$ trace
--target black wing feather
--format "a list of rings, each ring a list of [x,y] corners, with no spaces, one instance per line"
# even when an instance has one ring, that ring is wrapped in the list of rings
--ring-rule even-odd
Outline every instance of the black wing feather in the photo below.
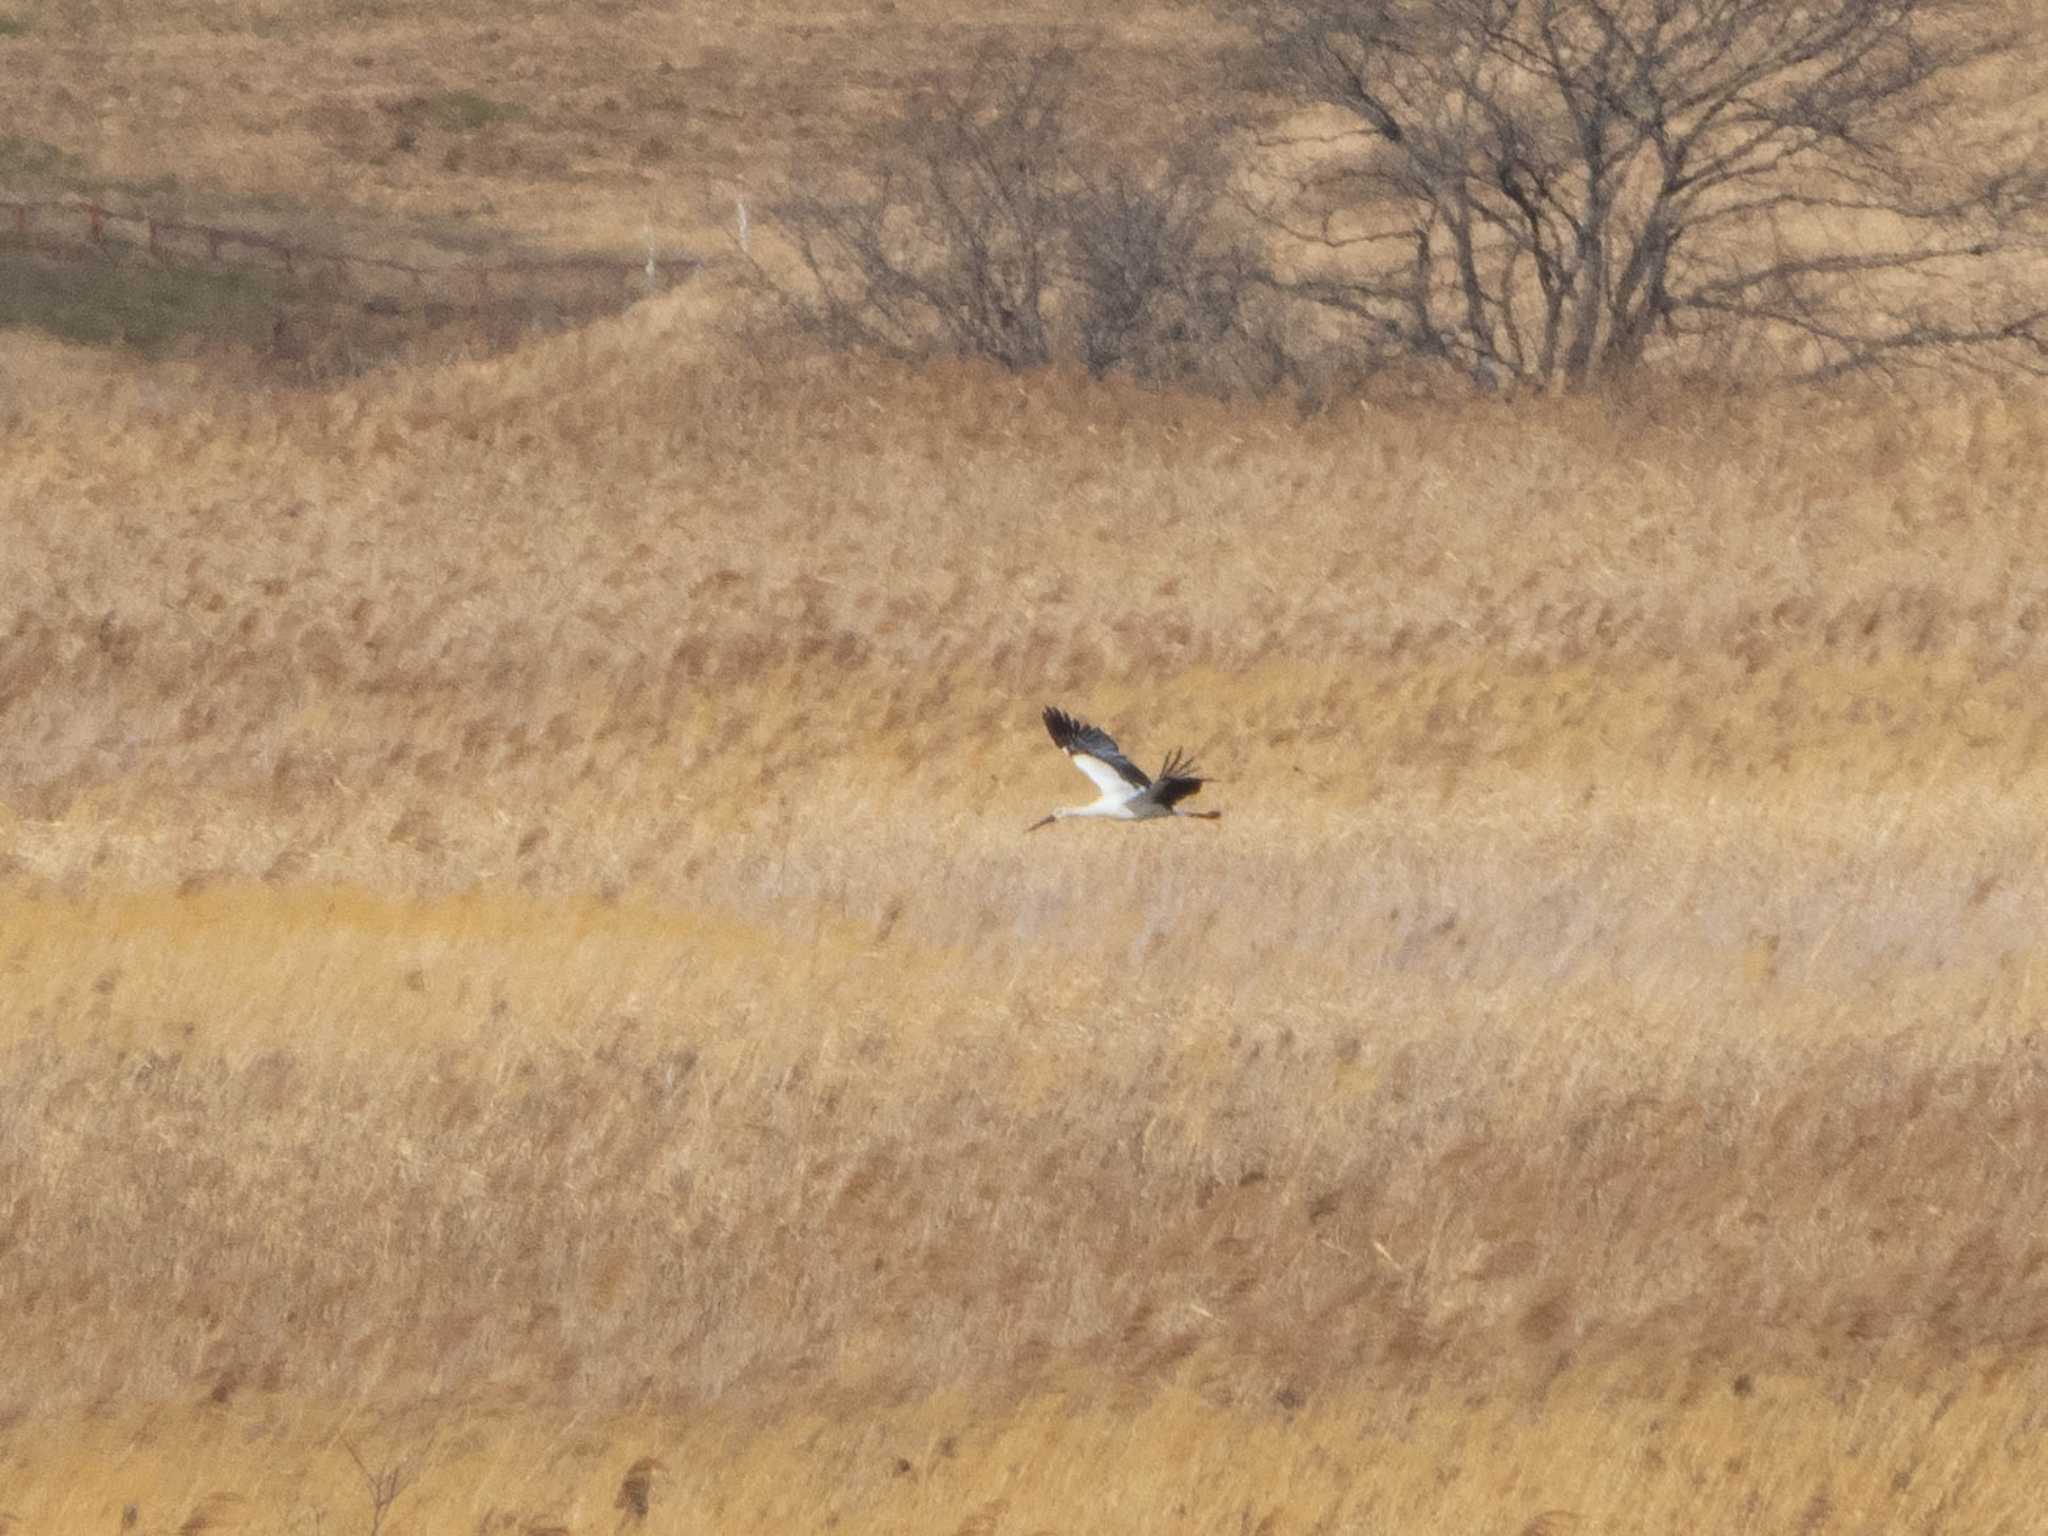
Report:
[[[1141,790],[1150,787],[1152,779],[1124,756],[1113,739],[1101,729],[1081,721],[1054,707],[1048,706],[1043,711],[1043,720],[1054,744],[1067,754],[1084,753],[1106,763],[1126,782]]]
[[[1207,780],[1198,774],[1192,761],[1185,753],[1177,749],[1168,756],[1155,783],[1153,797],[1161,806],[1172,807],[1180,801],[1196,794]]]

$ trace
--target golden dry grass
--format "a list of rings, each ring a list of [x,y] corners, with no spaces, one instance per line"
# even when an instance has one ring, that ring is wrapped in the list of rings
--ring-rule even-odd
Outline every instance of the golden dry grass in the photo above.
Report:
[[[1373,398],[1315,417],[956,367],[917,372],[750,353],[710,283],[492,361],[381,372],[322,392],[266,393],[192,363],[139,364],[18,341],[0,364],[9,456],[0,514],[0,1511],[26,1530],[368,1529],[367,1465],[420,1464],[386,1530],[2026,1531],[2037,1527],[2048,1283],[2042,911],[2048,911],[2047,577],[2031,554],[2048,481],[2048,398],[2027,390],[1487,403]],[[371,7],[134,7],[124,79],[251,59],[347,72],[349,28],[378,59],[442,60],[493,8],[440,7],[431,23]],[[1036,725],[1044,701],[1101,719],[1144,761],[1184,743],[1217,775],[1218,826],[1021,828],[1083,790]],[[590,75],[647,27],[877,28],[934,44],[933,18],[740,11],[720,22],[580,12],[536,18],[538,68]],[[642,219],[608,149],[590,218],[624,232]],[[501,173],[533,228],[562,183],[522,162]],[[7,43],[86,70],[82,40],[40,30]],[[195,152],[228,165],[245,143],[209,118]]]
[[[1561,1509],[1582,1527],[2024,1528],[2048,1255],[2038,1234],[2048,1090],[2039,1048],[2044,756],[2038,638],[2048,591],[2020,553],[2048,464],[2048,410],[2035,396],[1481,405],[1370,402],[1313,422],[1065,380],[816,367],[740,356],[698,312],[700,294],[496,361],[269,398],[41,353],[13,427],[1,944],[10,1463],[50,1523],[100,1524],[131,1501],[172,1526],[219,1493],[273,1523],[363,1504],[347,1442],[427,1452],[414,1526],[602,1524],[630,1464],[660,1458],[649,1521],[904,1528],[1522,1523]],[[1080,787],[1036,730],[1047,697],[1110,720],[1145,757],[1185,739],[1218,774],[1219,827],[1019,829]]]

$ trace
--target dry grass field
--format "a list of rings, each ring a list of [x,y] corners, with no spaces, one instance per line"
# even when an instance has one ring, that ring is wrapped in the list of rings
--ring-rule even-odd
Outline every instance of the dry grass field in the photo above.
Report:
[[[9,335],[0,399],[0,1530],[19,1532],[1446,1532],[2037,1532],[2048,1475],[2048,623],[2048,393],[1983,385],[1736,398],[1691,385],[1583,400],[1357,399],[1310,418],[1063,377],[823,361],[749,343],[711,279],[582,330],[493,356],[284,391],[221,359],[144,361]],[[99,173],[145,180],[174,128],[225,196],[296,186],[339,218],[396,217],[460,192],[444,157],[305,174],[324,155],[284,126],[329,94],[510,88],[445,73],[467,39],[537,82],[490,175],[498,215],[529,232],[639,230],[643,175],[644,102],[599,134],[566,114],[624,52],[735,102],[786,153],[819,58],[853,56],[862,90],[948,45],[940,8],[745,7],[718,22],[599,4],[508,22],[496,6],[62,5],[1,45],[71,71],[24,132],[93,148]],[[1036,722],[1049,701],[1109,725],[1141,761],[1192,748],[1217,825],[1023,827],[1086,792]],[[170,92],[238,54],[309,83],[208,115]],[[714,112],[693,123],[732,176],[749,146]],[[86,28],[113,20],[128,41],[94,59]],[[559,173],[544,149],[590,133]]]

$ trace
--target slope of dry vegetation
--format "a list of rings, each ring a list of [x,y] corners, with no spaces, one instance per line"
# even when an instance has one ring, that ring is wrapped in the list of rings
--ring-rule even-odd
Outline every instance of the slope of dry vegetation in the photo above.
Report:
[[[2048,911],[2048,578],[2030,555],[2048,483],[2048,400],[2025,390],[1495,402],[1366,398],[1310,419],[1063,378],[757,356],[711,283],[486,363],[388,372],[304,394],[12,340],[0,377],[0,1361],[0,1509],[30,1530],[368,1529],[374,1482],[401,1473],[383,1530],[2009,1530],[2036,1527],[2048,1310],[2042,911]],[[607,50],[666,27],[683,75],[750,25],[885,66],[884,33],[937,48],[935,18],[735,11],[709,41],[682,12],[536,15],[517,44],[493,7],[95,7],[130,23],[112,73],[155,84],[292,60],[411,93],[508,86],[428,70],[462,41],[595,82]],[[1021,828],[1084,790],[1036,725],[1045,701],[1103,720],[1142,760],[1194,748],[1219,826]],[[572,183],[593,226],[635,233],[646,213],[609,137],[587,179],[541,157],[583,130],[537,95],[478,160],[539,233]],[[311,96],[257,92],[192,139],[198,157],[304,182],[301,141],[261,118]],[[97,57],[53,20],[5,43],[72,72],[33,111],[80,111]],[[137,90],[95,170],[139,178],[177,111]],[[403,153],[328,196],[389,211],[452,185]]]
[[[785,0],[713,8],[604,1],[509,7],[492,0],[453,0],[427,9],[372,0],[93,0],[14,9],[0,45],[12,67],[47,84],[15,107],[0,147],[0,185],[50,158],[159,211],[216,208],[222,198],[287,226],[374,234],[396,242],[425,228],[506,231],[579,250],[595,245],[637,251],[650,220],[664,245],[701,239],[730,220],[735,192],[759,194],[792,167],[844,152],[850,127],[888,109],[917,71],[955,62],[977,37],[1064,27],[1083,31],[1106,49],[1093,94],[1100,126],[1128,133],[1173,122],[1188,63],[1211,44],[1204,17],[1177,4],[1123,7],[1114,21],[1072,0],[1008,5],[998,23],[928,0],[839,9]]]

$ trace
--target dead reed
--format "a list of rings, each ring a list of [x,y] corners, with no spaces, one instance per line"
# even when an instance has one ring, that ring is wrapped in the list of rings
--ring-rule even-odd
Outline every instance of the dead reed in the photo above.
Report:
[[[1279,1529],[1323,1520],[1664,1522],[2020,1528],[2043,1325],[2041,959],[2041,580],[2020,555],[2047,464],[2042,402],[2020,395],[1481,405],[1375,401],[1311,422],[1083,384],[691,357],[692,297],[508,359],[265,399],[33,353],[4,509],[11,612],[1,653],[0,1323],[14,1426],[0,1435],[49,1523],[230,1524],[229,1490],[285,1521],[361,1501],[346,1425],[398,1426],[383,1465],[440,1446],[390,1518],[511,1529],[670,1521],[956,1529],[1094,1524],[1112,1482],[1127,1524]],[[1221,775],[1219,837],[1018,835],[1078,785],[1032,724],[1045,699],[1087,709],[1153,751],[1181,741]],[[67,1503],[53,1473],[94,1422],[131,1437]]]
[[[31,1530],[1192,1530],[2032,1529],[2047,1321],[2042,992],[2047,581],[2029,554],[2048,481],[2048,401],[2033,391],[1861,389],[1748,399],[1677,385],[1621,400],[1451,402],[1387,391],[1308,418],[1102,385],[758,355],[713,283],[488,362],[386,371],[316,394],[21,342],[0,369],[0,1343],[0,1508]],[[161,149],[390,224],[475,185],[538,237],[639,239],[655,166],[696,167],[663,219],[712,221],[740,176],[804,152],[819,58],[866,59],[869,93],[952,37],[929,6],[825,25],[803,7],[546,15],[516,34],[475,4],[410,19],[357,6],[125,8],[108,59],[44,25],[6,43],[51,80],[17,131],[63,144],[108,119],[102,175],[162,176]],[[1080,787],[1033,723],[1042,702],[1082,709],[1152,755],[1185,744],[1216,774],[1217,830],[1020,827]],[[1206,46],[1181,12],[1135,14],[1111,41],[1152,63]],[[456,113],[444,59],[538,71]],[[246,112],[194,124],[192,81],[243,83]],[[1140,83],[1106,106],[1134,122],[1163,99]],[[746,148],[719,110],[758,101]],[[128,80],[117,112],[85,78]]]

